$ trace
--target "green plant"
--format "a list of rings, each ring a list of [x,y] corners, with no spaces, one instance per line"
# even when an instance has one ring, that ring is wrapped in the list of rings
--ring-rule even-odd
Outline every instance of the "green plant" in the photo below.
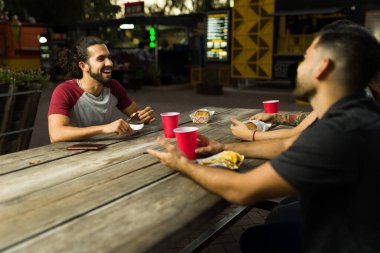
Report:
[[[36,70],[15,70],[7,68],[0,68],[0,83],[4,83],[14,85],[23,89],[31,89],[35,88],[35,84],[38,83],[40,88],[48,86],[50,77],[48,74],[44,74],[42,71]]]

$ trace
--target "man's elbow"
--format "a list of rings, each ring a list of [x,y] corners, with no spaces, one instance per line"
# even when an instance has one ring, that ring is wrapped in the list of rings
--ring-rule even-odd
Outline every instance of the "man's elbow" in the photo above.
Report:
[[[258,201],[256,200],[255,202],[255,198],[252,195],[242,191],[237,191],[233,190],[226,198],[228,201],[238,205],[242,205],[245,206],[253,204]]]
[[[283,151],[285,151],[291,146],[292,146],[296,139],[298,138],[299,134],[296,134],[288,138],[284,139],[283,145],[284,147],[283,146]]]
[[[51,144],[59,142],[59,140],[51,135],[50,136],[50,140]]]
[[[49,137],[51,144],[59,142],[64,141],[59,135],[59,134],[53,131],[50,131],[49,133]]]

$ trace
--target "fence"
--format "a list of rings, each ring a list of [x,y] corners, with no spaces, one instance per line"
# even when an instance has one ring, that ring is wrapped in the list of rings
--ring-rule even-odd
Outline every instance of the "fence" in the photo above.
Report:
[[[39,102],[40,96],[42,91],[40,89],[32,90],[18,90],[17,86],[6,84],[0,84],[0,155],[27,149],[29,145]]]

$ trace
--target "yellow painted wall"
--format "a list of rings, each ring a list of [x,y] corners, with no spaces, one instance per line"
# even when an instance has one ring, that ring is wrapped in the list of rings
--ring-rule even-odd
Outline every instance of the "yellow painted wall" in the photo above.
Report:
[[[232,36],[231,59],[231,76],[237,78],[247,78],[272,79],[273,50],[274,14],[274,0],[236,0],[232,13]]]
[[[32,58],[26,58],[22,59],[18,58],[19,59],[8,59],[6,65],[11,68],[14,69],[24,69],[39,70],[41,67],[41,61],[40,59]]]

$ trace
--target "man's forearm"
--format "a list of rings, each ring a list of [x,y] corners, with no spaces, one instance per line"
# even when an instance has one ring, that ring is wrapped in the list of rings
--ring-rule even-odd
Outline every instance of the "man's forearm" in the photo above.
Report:
[[[300,124],[308,115],[310,113],[301,112],[299,113],[276,113],[274,116],[273,122],[281,125],[296,126]]]
[[[243,195],[241,191],[241,180],[239,180],[240,174],[227,170],[219,168],[207,167],[202,165],[191,163],[187,163],[179,170],[188,176],[204,188],[216,194],[221,196],[225,199],[233,203],[240,204],[247,204],[242,202],[243,200]]]
[[[280,129],[271,131],[267,131],[263,132],[257,131],[255,134],[255,139],[256,141],[274,139],[280,139],[287,138],[291,137],[295,135],[295,132],[293,131],[293,127],[292,129]]]
[[[256,203],[264,199],[277,197],[295,193],[295,189],[294,189],[274,171],[269,162],[267,162],[246,173],[236,173],[229,170],[218,168],[208,167],[188,162],[182,166],[178,167],[179,171],[187,175],[204,188],[220,196],[233,203],[241,205],[247,205]],[[276,187],[268,187],[268,185],[274,186]]]
[[[223,150],[232,150],[248,157],[257,158],[267,159],[271,159],[279,155],[288,148],[290,139],[274,139],[272,140],[265,140],[252,142],[232,143],[223,145]]]
[[[53,134],[50,134],[50,140],[52,143],[64,141],[72,141],[81,140],[95,136],[102,133],[102,126],[98,126],[82,127],[64,126],[60,127],[57,129],[52,130],[54,131],[49,131]]]

